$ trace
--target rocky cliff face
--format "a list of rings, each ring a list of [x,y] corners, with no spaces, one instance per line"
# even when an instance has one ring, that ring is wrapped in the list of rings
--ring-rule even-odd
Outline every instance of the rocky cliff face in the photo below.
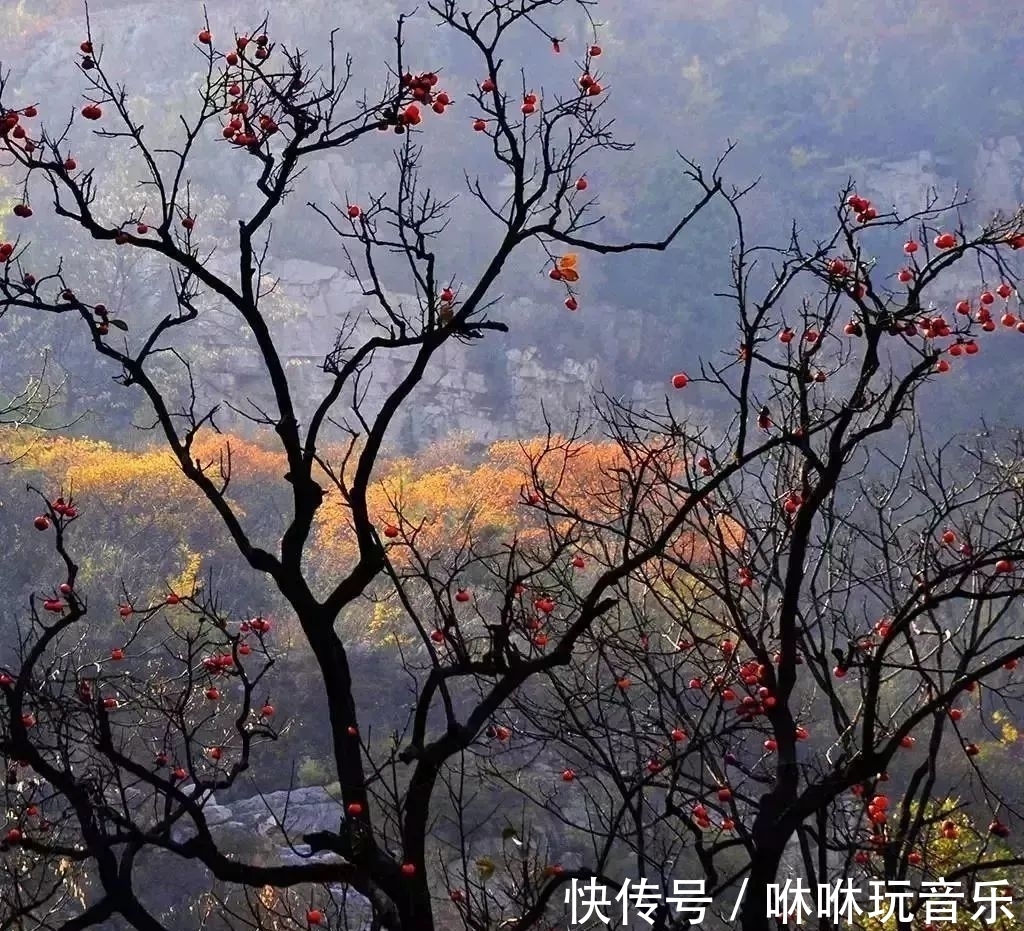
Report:
[[[1024,150],[1020,137],[1006,136],[997,139],[986,139],[979,143],[973,158],[959,175],[952,160],[929,150],[922,150],[899,160],[864,162],[855,179],[882,205],[895,205],[905,213],[923,208],[931,195],[937,193],[940,202],[949,197],[955,185],[959,184],[959,194],[969,198],[971,204],[967,211],[969,221],[984,222],[997,210],[1008,214],[1024,201]]]
[[[558,365],[542,362],[540,346],[508,344],[514,341],[496,335],[470,345],[450,343],[435,355],[424,379],[394,424],[394,435],[403,447],[420,445],[453,432],[467,432],[482,442],[518,435],[525,429],[540,429],[542,403],[555,414],[570,411],[593,392],[603,371],[599,359],[564,357]],[[275,264],[274,272],[287,303],[287,319],[275,321],[275,336],[296,389],[295,394],[308,410],[329,388],[330,378],[322,372],[323,361],[346,317],[355,319],[355,331],[346,343],[356,346],[377,331],[369,318],[370,301],[363,297],[356,282],[343,269],[299,259],[286,259]],[[233,332],[222,329],[209,332],[214,352],[207,384],[225,397],[248,398],[270,406],[266,375],[254,353],[238,353]],[[360,407],[373,412],[404,375],[415,354],[402,350],[378,354],[374,361],[372,380],[360,384],[366,392]],[[503,316],[521,320],[530,308],[505,307]],[[343,397],[337,409],[342,413],[347,406]]]

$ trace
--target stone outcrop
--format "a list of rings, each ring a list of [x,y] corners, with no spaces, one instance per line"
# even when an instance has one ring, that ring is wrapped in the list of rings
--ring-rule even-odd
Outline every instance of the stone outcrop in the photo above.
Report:
[[[542,347],[495,336],[468,345],[452,341],[437,351],[423,379],[393,424],[392,437],[399,448],[417,447],[454,432],[466,432],[482,443],[542,429],[542,405],[555,416],[566,416],[594,392],[609,372],[596,355],[580,358],[564,355],[556,364],[542,359]],[[381,331],[371,321],[372,299],[364,298],[358,284],[343,269],[292,257],[274,262],[273,269],[283,310],[270,324],[300,404],[300,416],[309,417],[317,400],[330,388],[330,378],[322,370],[324,359],[346,321],[355,320],[355,330],[345,344],[356,346]],[[201,374],[210,397],[249,398],[268,409],[273,408],[266,373],[251,344],[215,313],[205,322],[203,339],[213,351]],[[375,412],[389,391],[403,378],[414,357],[414,349],[379,352],[373,360],[373,378],[360,384],[365,391],[360,407],[365,412]],[[506,307],[503,318],[522,319],[535,309],[523,300]],[[341,419],[349,408],[345,395],[334,409]],[[654,393],[655,386],[637,381],[633,389]],[[412,298],[392,297],[409,307]],[[219,422],[229,422],[230,413]]]
[[[282,790],[222,804],[212,794],[203,802],[203,811],[207,824],[215,836],[222,837],[237,833],[249,838],[258,837],[287,849],[289,844],[298,844],[304,834],[324,830],[336,831],[344,815],[341,802],[324,787],[306,787],[290,791]],[[174,840],[182,841],[191,834],[186,818],[175,830]]]

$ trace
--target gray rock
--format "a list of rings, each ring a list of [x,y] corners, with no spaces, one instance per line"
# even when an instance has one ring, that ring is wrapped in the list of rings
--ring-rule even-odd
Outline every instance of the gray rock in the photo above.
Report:
[[[974,174],[976,180],[974,193],[980,204],[991,210],[1001,208],[1005,211],[1009,211],[1024,198],[1024,185],[1021,180],[1024,175],[1024,153],[1020,140],[1012,135],[980,145],[975,159]]]
[[[280,791],[231,803],[230,807],[232,819],[251,825],[263,837],[284,840],[283,830],[294,841],[301,840],[302,834],[322,830],[336,830],[343,817],[343,806],[322,787],[309,787],[290,791]]]
[[[278,844],[287,844],[289,839],[294,843],[300,841],[303,834],[321,830],[336,830],[343,817],[342,805],[322,787],[311,787],[285,791],[280,791],[220,805],[211,794],[201,805],[208,826],[216,837],[228,831],[246,831]],[[179,842],[196,833],[189,819],[181,819],[171,835]]]

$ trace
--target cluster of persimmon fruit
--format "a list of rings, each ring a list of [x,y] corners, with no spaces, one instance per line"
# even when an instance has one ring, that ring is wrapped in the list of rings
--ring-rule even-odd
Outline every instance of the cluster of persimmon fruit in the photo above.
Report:
[[[225,55],[226,63],[231,66],[237,65],[246,55],[246,50],[251,43],[255,44],[254,58],[258,60],[266,60],[270,54],[270,41],[268,35],[262,34],[254,39],[247,36],[237,36],[235,41],[237,52],[230,52]],[[209,28],[205,28],[199,32],[197,39],[201,45],[212,46],[213,36]]]
[[[865,806],[865,816],[869,826],[868,843],[875,848],[883,847],[888,841],[885,835],[885,826],[889,818],[890,798],[884,791],[877,791],[877,784],[875,788],[876,793],[870,797]],[[871,862],[871,850],[858,850],[854,856],[854,862],[860,865],[865,865]],[[917,850],[911,850],[907,856],[907,862],[911,865],[920,865],[924,858]],[[865,796],[865,786],[856,784],[852,789],[854,796]],[[881,773],[878,782],[888,781],[888,773]]]
[[[20,148],[26,155],[30,155],[35,151],[36,143],[29,135],[22,118],[31,119],[38,115],[37,106],[31,105],[19,110],[9,110],[0,112],[0,137],[6,145],[12,148]],[[15,217],[26,219],[34,215],[31,206],[26,202],[19,202],[13,206],[12,212]],[[13,254],[14,248],[10,243],[3,243],[0,247],[0,262],[7,263]]]
[[[91,40],[87,39],[80,43],[79,50],[81,56],[79,64],[83,71],[93,70],[97,65],[94,55],[94,48]],[[98,102],[90,100],[81,108],[81,113],[84,118],[93,121],[99,120],[102,116],[102,107]]]
[[[998,298],[1008,303],[1016,291],[1012,285],[1004,281],[993,288],[983,286],[978,296],[976,309],[970,299],[960,299],[955,306],[955,314],[972,318],[983,332],[993,332],[1000,326],[1024,334],[1024,319],[1005,306],[996,323],[992,308]],[[890,335],[918,336],[927,340],[953,337],[954,341],[944,349],[951,358],[976,355],[980,350],[978,342],[968,334],[961,332],[944,315],[939,314],[900,324],[893,319],[888,328]],[[838,257],[824,261],[824,271],[831,283],[859,300],[866,295],[866,283],[859,278],[848,260]],[[878,216],[870,201],[852,193],[846,200],[846,205],[855,212],[859,222],[866,223]],[[951,250],[959,244],[956,235],[948,230],[934,236],[933,245],[940,251]],[[919,268],[904,265],[895,276],[900,283],[909,284],[916,280]],[[857,319],[851,319],[843,326],[842,333],[848,337],[863,337],[863,325]],[[793,327],[784,326],[778,333],[778,341],[785,346],[792,343],[797,334]],[[684,371],[671,376],[670,383],[674,389],[684,389],[691,381]],[[820,341],[823,333],[810,327],[802,333],[802,342],[813,345]],[[907,239],[902,248],[903,253],[912,259],[922,246],[916,239]],[[1024,233],[1017,233],[1006,237],[1006,243],[1014,250],[1024,248]],[[945,374],[953,368],[948,358],[941,358],[936,361],[935,372]],[[828,376],[824,371],[808,372],[807,381],[825,382]],[[762,417],[758,423],[763,429],[771,429],[771,422]]]
[[[521,625],[527,637],[534,646],[542,650],[549,644],[550,638],[542,629],[546,618],[556,610],[557,604],[551,596],[546,594],[539,594],[533,599],[534,614],[524,615]],[[448,640],[448,626],[434,628],[429,635],[432,642],[439,645],[445,644]],[[473,595],[470,589],[460,586],[456,591],[453,600],[458,604],[466,604],[472,601]],[[578,553],[569,563],[574,569],[581,570],[586,568],[586,560]],[[513,595],[517,598],[527,594],[527,588],[521,583],[516,583],[513,587]],[[387,524],[384,535],[389,536],[388,530],[398,531],[394,525]]]
[[[222,130],[222,136],[236,146],[245,147],[260,145],[270,136],[278,132],[279,127],[275,119],[268,113],[260,113],[254,126],[249,118],[250,104],[244,98],[243,73],[225,72],[226,92],[231,101],[228,107],[228,113],[231,118]],[[253,57],[262,62],[270,56],[270,41],[268,35],[262,34],[256,37],[240,36],[235,37],[235,49],[223,55],[226,65],[230,68],[247,64],[251,67],[258,67],[248,60],[250,44],[255,46]],[[198,41],[204,45],[212,45],[212,36],[207,28],[198,34]],[[256,134],[257,125],[261,135]]]
[[[448,92],[438,88],[440,78],[436,72],[429,71],[417,74],[406,72],[400,77],[403,99],[407,95],[413,99],[405,105],[401,103],[386,108],[378,124],[378,130],[383,131],[391,130],[397,134],[404,134],[408,127],[419,125],[424,117],[422,107],[428,108],[438,115],[442,115],[453,102]]]

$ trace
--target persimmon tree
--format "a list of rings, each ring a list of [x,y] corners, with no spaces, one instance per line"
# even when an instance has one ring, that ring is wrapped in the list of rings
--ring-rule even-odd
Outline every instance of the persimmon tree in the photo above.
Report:
[[[795,874],[809,884],[815,926],[817,885],[850,879],[867,910],[871,881],[912,882],[911,913],[926,927],[920,880],[962,882],[969,907],[974,882],[1020,881],[1024,850],[1018,838],[1022,796],[1005,772],[1005,756],[989,749],[1000,720],[1019,720],[1024,650],[1019,603],[1024,532],[1021,437],[1014,426],[951,437],[933,412],[943,390],[984,360],[994,341],[1022,338],[1013,253],[1024,246],[1021,212],[969,234],[957,219],[964,202],[932,203],[915,213],[879,212],[853,191],[844,193],[832,237],[809,245],[797,235],[782,249],[748,246],[737,197],[728,195],[738,229],[731,288],[719,297],[733,306],[738,324],[738,346],[674,376],[677,389],[725,398],[736,414],[722,427],[689,423],[674,410],[644,411],[606,399],[600,424],[628,456],[598,522],[549,485],[542,498],[553,541],[573,557],[561,581],[579,597],[607,582],[616,604],[576,639],[571,661],[546,672],[550,686],[514,696],[516,729],[525,748],[563,763],[543,782],[492,769],[491,777],[530,800],[532,825],[556,823],[591,840],[579,876],[648,877],[668,890],[683,861],[705,877],[707,892],[748,929],[772,928],[767,887]],[[672,542],[683,518],[707,544],[699,555]],[[525,894],[523,910],[539,915],[546,897]],[[573,627],[546,627],[556,651]],[[722,533],[722,516],[736,522],[742,535]]]
[[[665,250],[722,189],[720,174],[683,161],[697,194],[672,227],[645,240],[616,243],[600,239],[585,170],[603,156],[629,149],[612,134],[589,3],[500,1],[464,9],[452,2],[429,5],[433,22],[476,53],[480,83],[467,94],[445,89],[436,62],[407,63],[405,34],[419,20],[399,19],[393,61],[377,89],[357,99],[333,35],[322,68],[270,35],[266,22],[242,35],[201,24],[194,39],[205,72],[194,111],[184,114],[176,141],[155,140],[133,113],[127,91],[105,67],[102,42],[89,25],[75,55],[85,95],[71,120],[46,112],[46,101],[11,100],[6,76],[0,77],[3,162],[23,192],[12,213],[26,232],[43,203],[98,250],[135,250],[170,267],[162,315],[152,326],[113,306],[96,280],[80,282],[63,264],[40,268],[28,233],[5,245],[0,310],[74,317],[97,354],[117,368],[119,383],[144,395],[156,430],[183,474],[202,494],[252,571],[272,581],[302,630],[322,683],[342,804],[337,825],[305,836],[302,863],[268,865],[225,853],[206,821],[203,805],[210,793],[232,788],[276,732],[273,705],[263,697],[275,659],[273,620],[227,617],[212,592],[169,590],[159,598],[121,597],[122,641],[98,656],[88,641],[88,593],[77,584],[89,500],[66,489],[42,489],[34,527],[53,540],[57,572],[13,639],[0,681],[5,707],[0,745],[8,769],[4,867],[19,892],[1,905],[4,926],[85,928],[119,918],[140,929],[161,927],[139,880],[140,864],[153,856],[202,865],[232,922],[322,924],[336,919],[331,890],[345,885],[365,896],[381,926],[419,930],[434,927],[435,899],[431,819],[444,797],[439,788],[515,689],[569,655],[574,637],[556,651],[524,661],[508,659],[509,631],[497,618],[489,658],[469,656],[451,670],[438,663],[418,692],[416,713],[404,743],[380,768],[364,735],[352,685],[359,672],[333,624],[388,571],[390,538],[367,503],[388,430],[442,346],[508,330],[500,315],[498,278],[516,253],[547,252],[550,276],[568,310],[578,307],[579,256]],[[330,153],[380,137],[384,132],[397,140],[391,189],[311,209],[337,238],[369,305],[359,319],[344,322],[324,362],[326,390],[305,411],[265,313],[273,287],[272,221],[306,167]],[[255,346],[272,404],[232,397],[224,401],[280,446],[292,506],[278,537],[265,545],[251,534],[234,492],[231,444],[205,455],[201,443],[218,435],[219,402],[205,406],[199,391],[201,351],[189,334],[213,307],[227,311]],[[453,201],[427,188],[421,174],[428,125],[441,119],[489,151],[512,184],[491,190],[469,177],[468,187],[496,232],[493,253],[471,276],[437,248]],[[215,141],[256,170],[246,214],[217,256],[203,235],[205,195],[193,186],[203,146]],[[344,502],[357,547],[324,591],[314,590],[306,565],[314,523],[328,491]],[[75,141],[91,126],[106,159],[134,162],[146,204],[101,197],[104,167],[76,153]],[[504,58],[516,33],[562,55],[558,86],[543,92]],[[379,403],[367,403],[365,386],[385,356],[408,360]],[[605,582],[582,601],[574,625],[579,633],[613,605]],[[464,604],[468,594],[435,581],[435,608]],[[340,456],[326,455],[332,429],[345,440]],[[573,48],[553,30],[575,20]],[[471,701],[452,698],[468,682],[480,685]],[[418,614],[409,626],[430,640]]]

